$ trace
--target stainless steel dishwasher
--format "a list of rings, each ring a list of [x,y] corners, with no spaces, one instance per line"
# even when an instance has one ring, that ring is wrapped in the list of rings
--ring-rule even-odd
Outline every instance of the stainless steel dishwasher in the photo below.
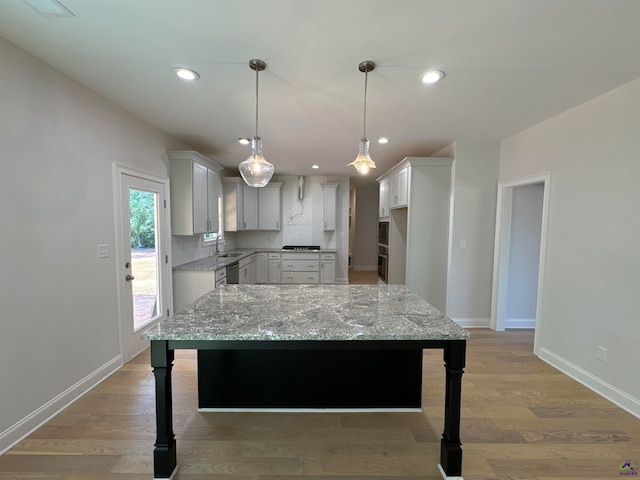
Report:
[[[226,267],[227,284],[239,284],[239,262],[235,262],[230,264]]]

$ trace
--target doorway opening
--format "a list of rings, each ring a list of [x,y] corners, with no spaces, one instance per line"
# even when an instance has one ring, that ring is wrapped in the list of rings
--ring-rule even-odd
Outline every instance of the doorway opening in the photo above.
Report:
[[[538,355],[540,333],[543,327],[542,306],[548,211],[549,207],[550,172],[499,183],[498,192],[491,315],[491,328],[498,331],[503,331],[507,328],[535,328],[533,351]]]

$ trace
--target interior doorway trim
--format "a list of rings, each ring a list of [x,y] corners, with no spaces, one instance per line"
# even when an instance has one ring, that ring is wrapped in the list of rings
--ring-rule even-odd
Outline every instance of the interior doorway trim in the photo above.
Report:
[[[536,184],[543,184],[543,197],[540,254],[539,260],[534,343],[534,353],[538,356],[540,334],[544,323],[542,311],[547,232],[549,212],[551,177],[552,172],[548,171],[507,181],[499,182],[497,198],[496,229],[494,251],[494,260],[490,328],[500,332],[505,330],[510,243],[513,197],[513,189],[520,186]]]

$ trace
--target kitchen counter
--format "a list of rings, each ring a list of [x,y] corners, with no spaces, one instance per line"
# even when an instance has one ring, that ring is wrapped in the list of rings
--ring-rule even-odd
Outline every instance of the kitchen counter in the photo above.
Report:
[[[214,256],[208,257],[177,266],[173,267],[173,271],[183,270],[190,271],[214,271],[236,262],[240,259],[255,253],[264,252],[291,253],[336,253],[337,249],[323,249],[304,252],[297,252],[289,250],[262,248],[260,249],[238,249],[228,252],[224,252],[234,255],[228,257]]]
[[[401,285],[227,285],[212,291],[189,306],[143,334],[143,340],[292,340],[312,341],[377,340],[466,340],[470,335],[442,313]]]
[[[151,361],[156,383],[156,440],[154,452],[154,478],[171,478],[178,468],[176,443],[173,428],[171,372],[175,349],[194,349],[198,351],[198,407],[203,411],[283,410],[321,410],[415,411],[421,409],[424,349],[442,349],[445,367],[444,431],[442,435],[439,471],[445,477],[462,477],[462,452],[460,438],[461,383],[465,361],[468,332],[402,285],[226,285],[213,291],[144,333],[142,338],[151,341]]]

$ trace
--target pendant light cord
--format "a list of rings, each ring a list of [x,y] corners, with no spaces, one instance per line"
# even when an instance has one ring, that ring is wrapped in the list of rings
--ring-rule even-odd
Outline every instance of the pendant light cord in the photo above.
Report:
[[[366,128],[367,108],[367,95],[368,75],[368,71],[365,71],[365,79],[364,100],[364,121],[363,134],[363,138],[366,138]]]
[[[259,137],[258,130],[258,112],[259,114],[258,105],[258,100],[259,98],[258,93],[259,95],[258,88],[259,81],[258,78],[259,74],[259,70],[260,69],[256,68],[256,125],[255,129],[256,133],[255,137]]]

